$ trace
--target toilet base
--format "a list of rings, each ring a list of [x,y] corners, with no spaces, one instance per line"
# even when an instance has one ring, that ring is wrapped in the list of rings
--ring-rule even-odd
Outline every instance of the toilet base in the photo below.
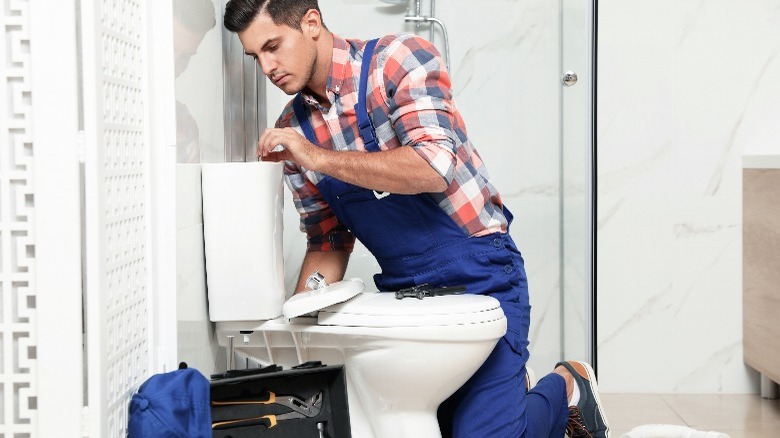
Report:
[[[441,438],[441,434],[435,410],[431,411],[397,412],[384,414],[374,418],[374,421],[381,429],[375,433],[375,438],[396,438],[400,437],[409,438]]]

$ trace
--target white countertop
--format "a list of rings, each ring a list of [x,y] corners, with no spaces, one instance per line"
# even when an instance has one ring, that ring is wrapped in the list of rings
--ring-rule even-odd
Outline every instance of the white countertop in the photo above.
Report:
[[[780,153],[747,153],[742,155],[742,168],[763,169],[780,169]]]

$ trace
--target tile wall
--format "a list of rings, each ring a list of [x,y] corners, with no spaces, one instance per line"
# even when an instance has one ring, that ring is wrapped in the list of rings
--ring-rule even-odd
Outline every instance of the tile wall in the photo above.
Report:
[[[771,0],[732,1],[664,0],[654,2],[605,0],[599,2],[598,113],[598,354],[601,387],[608,392],[715,393],[757,392],[757,376],[742,364],[742,232],[741,228],[742,152],[754,147],[780,149],[777,120],[780,113],[780,4]]]

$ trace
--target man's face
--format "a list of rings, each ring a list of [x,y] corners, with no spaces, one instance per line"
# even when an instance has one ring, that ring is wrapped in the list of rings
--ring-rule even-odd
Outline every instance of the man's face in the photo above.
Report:
[[[237,33],[246,53],[257,60],[264,74],[278,87],[289,95],[295,94],[305,88],[313,76],[317,55],[315,43],[306,33],[306,26],[302,32],[285,25],[275,25],[268,14],[264,13],[256,18],[246,30]]]
[[[184,26],[174,19],[174,42],[175,72],[175,77],[179,77],[187,68],[191,59],[196,54],[197,50],[206,33],[197,33]]]

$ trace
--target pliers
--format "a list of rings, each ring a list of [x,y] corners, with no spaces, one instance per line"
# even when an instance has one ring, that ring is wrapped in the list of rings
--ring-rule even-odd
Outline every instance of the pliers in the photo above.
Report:
[[[426,297],[432,296],[464,294],[466,290],[466,286],[451,286],[433,287],[427,284],[423,284],[421,285],[415,286],[399,290],[395,292],[396,299],[400,300],[407,297],[415,297],[421,300]]]
[[[259,416],[212,422],[212,429],[217,430],[251,426],[260,425],[264,426],[269,429],[275,427],[279,421],[294,419],[309,418],[316,417],[320,412],[322,408],[322,404],[323,392],[321,391],[306,400],[303,400],[294,396],[277,396],[274,392],[265,390],[258,398],[248,399],[235,399],[224,401],[212,401],[211,405],[217,408],[235,406],[253,406],[276,404],[290,408],[293,411],[283,414],[270,414]]]

